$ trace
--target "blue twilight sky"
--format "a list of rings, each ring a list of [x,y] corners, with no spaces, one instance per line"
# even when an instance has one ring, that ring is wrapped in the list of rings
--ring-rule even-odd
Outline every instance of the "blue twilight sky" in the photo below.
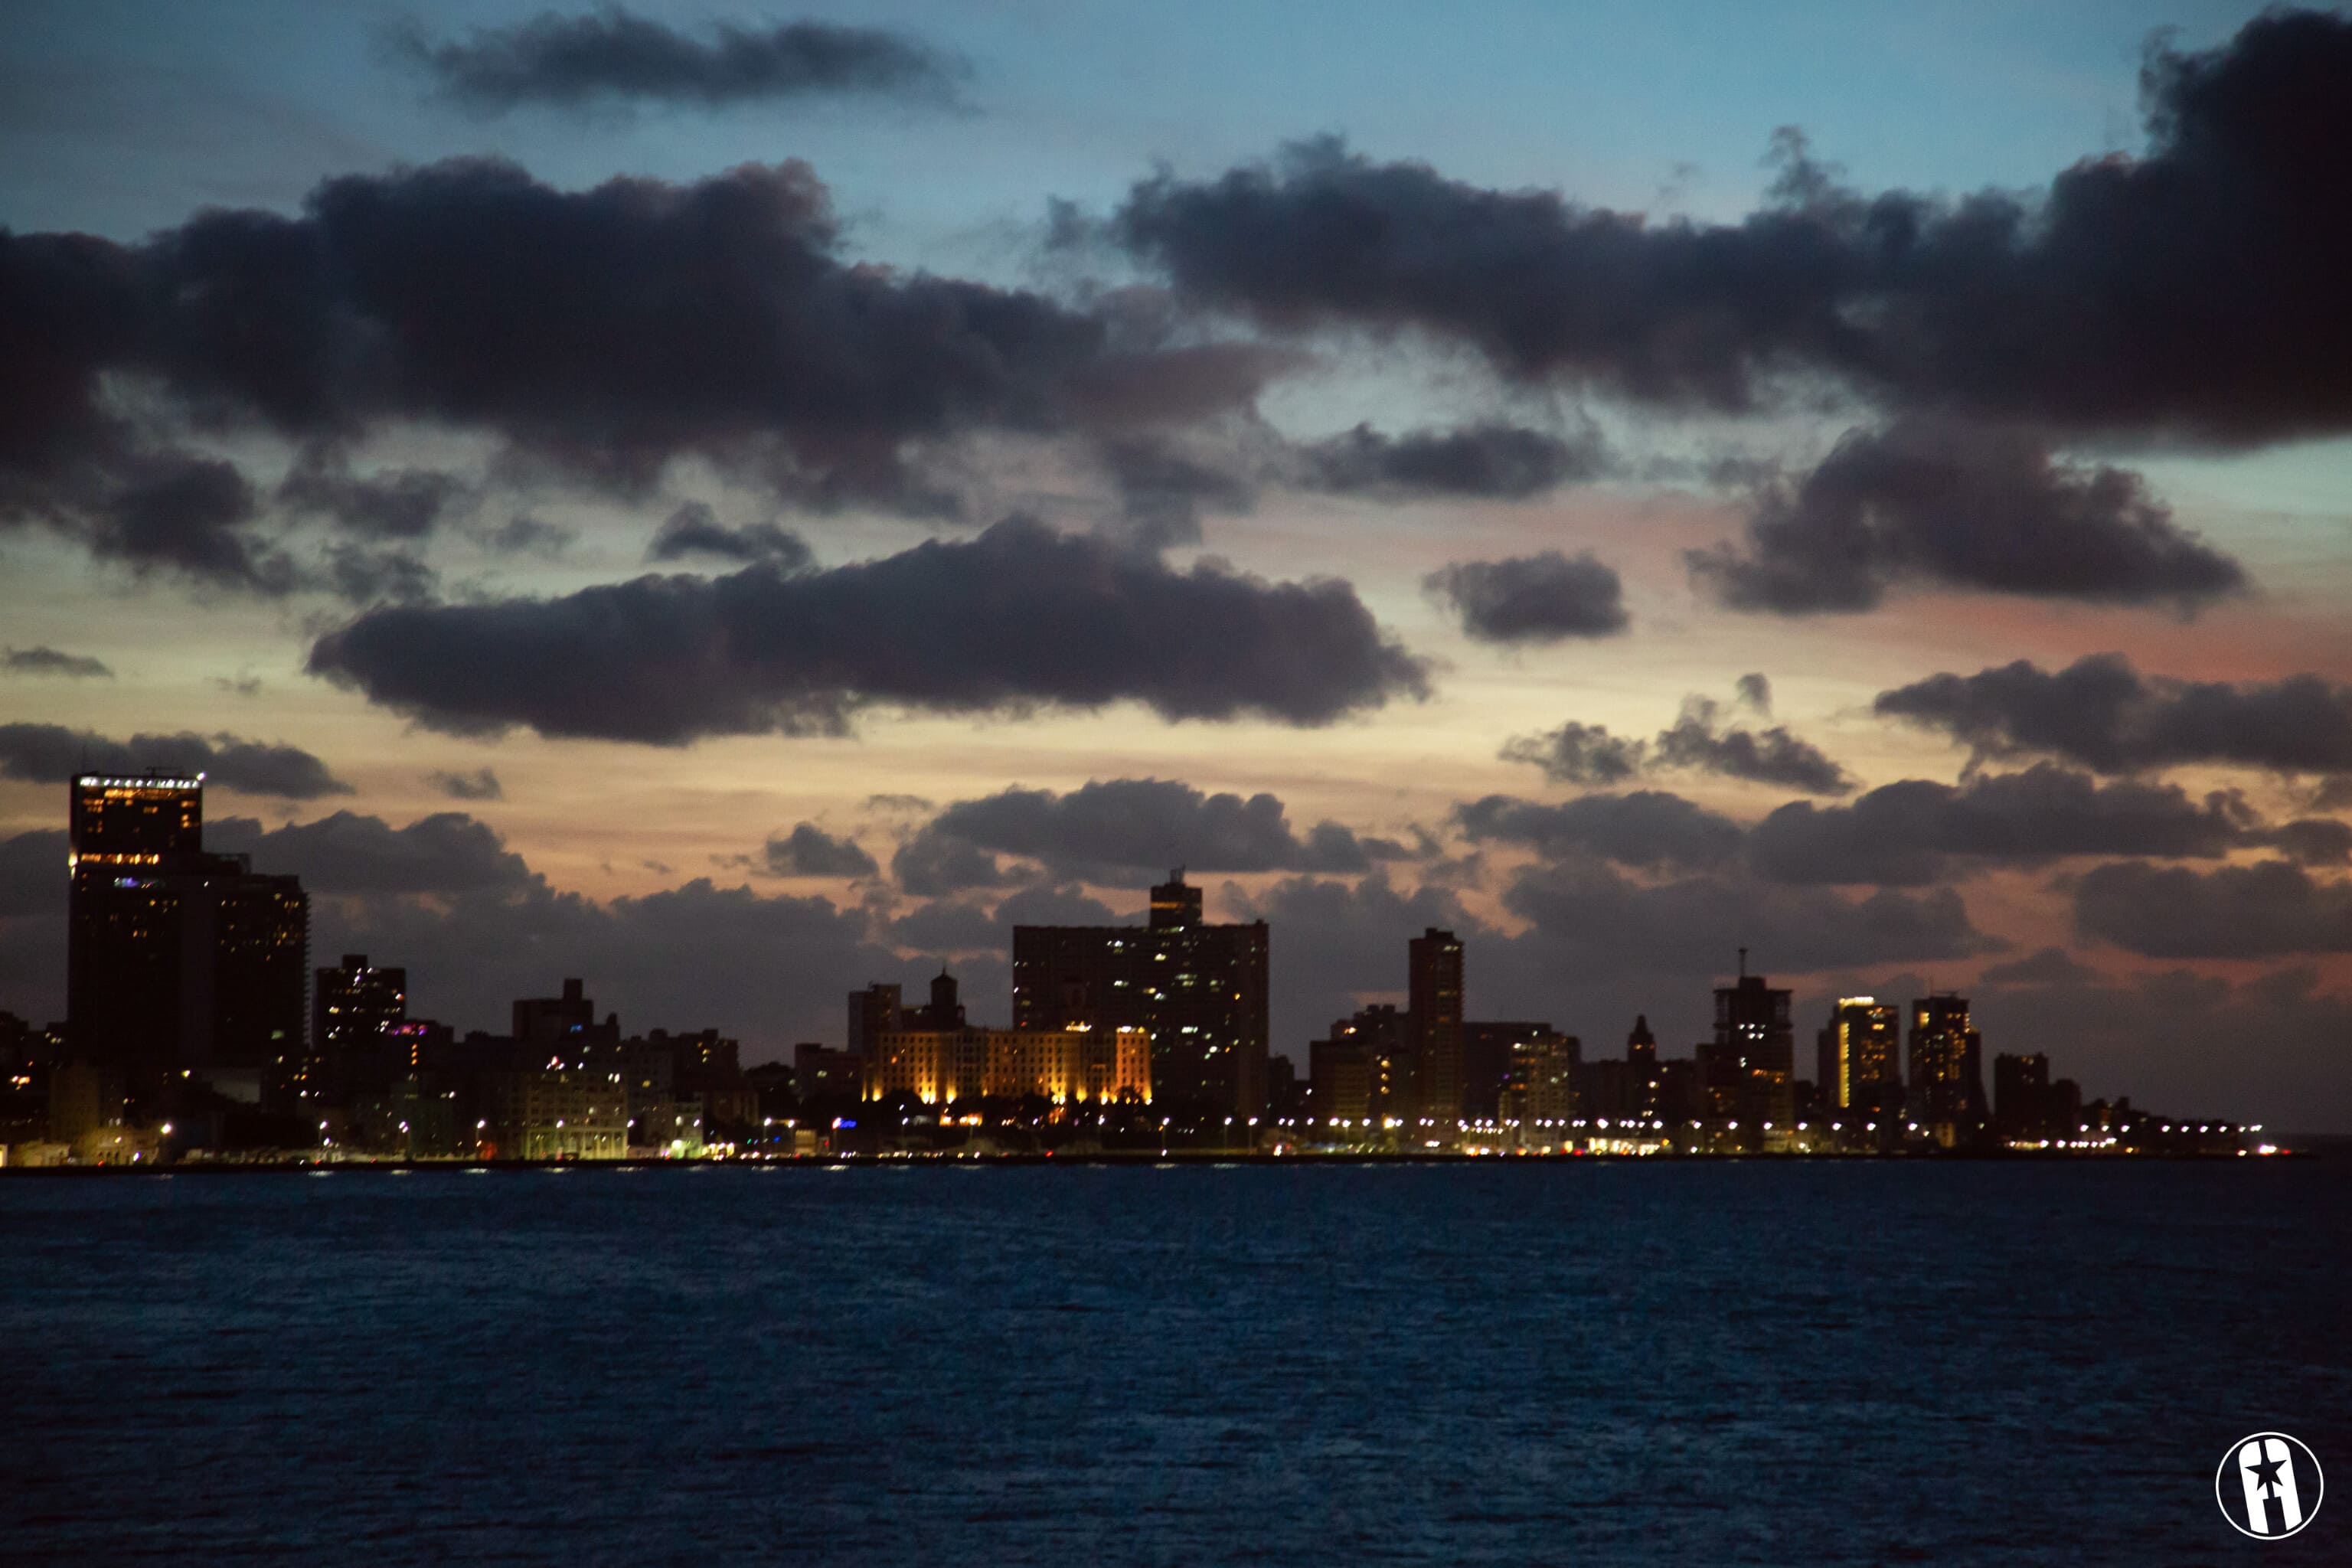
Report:
[[[986,1019],[1003,1016],[1011,923],[1134,916],[1156,867],[1189,863],[1219,914],[1276,922],[1276,1048],[1297,1058],[1335,1015],[1402,993],[1405,939],[1433,923],[1467,935],[1473,1014],[1549,1017],[1609,1051],[1641,1009],[1685,1052],[1740,941],[1816,1015],[1837,994],[1968,987],[1992,1049],[2045,1048],[2094,1095],[2352,1129],[2352,353],[2345,225],[2293,195],[2351,188],[2352,24],[2324,9],[2251,30],[2256,4],[1387,4],[661,5],[630,22],[699,59],[721,28],[801,25],[929,62],[895,89],[463,103],[423,55],[509,50],[536,26],[620,26],[627,14],[558,5],[16,1],[0,15],[0,1008],[59,1010],[58,757],[292,748],[213,767],[219,837],[320,893],[319,950],[408,963],[420,1008],[468,1028],[572,973],[631,1023],[735,1030],[755,1060],[841,1031],[840,992],[953,963]],[[2140,75],[2152,41],[2223,85],[2152,136]],[[384,205],[385,263],[304,203],[344,178]],[[1102,581],[1106,617],[1005,661],[1072,583]],[[1946,218],[1984,191],[2022,216],[1980,253]],[[1860,215],[1881,195],[1935,234],[1923,259]],[[1820,165],[1811,196],[1774,195],[1784,127]],[[1124,624],[1164,616],[1192,628],[1140,659],[1117,651]],[[529,186],[414,172],[481,154],[511,161]],[[2102,158],[2074,186],[2121,195],[2063,213],[2053,180]],[[435,247],[474,223],[503,237],[456,261]],[[643,203],[583,195],[623,175],[652,182]]]

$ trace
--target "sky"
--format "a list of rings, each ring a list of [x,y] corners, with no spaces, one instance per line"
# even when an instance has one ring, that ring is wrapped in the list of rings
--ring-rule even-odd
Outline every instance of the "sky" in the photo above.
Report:
[[[472,1029],[574,974],[629,1027],[724,1028],[758,1061],[844,1036],[845,991],[955,969],[977,1019],[1005,1022],[1012,924],[1138,920],[1148,884],[1181,864],[1217,917],[1272,922],[1275,1048],[1297,1061],[1335,1016],[1402,994],[1406,940],[1434,924],[1465,937],[1472,1016],[1545,1019],[1612,1055],[1639,1012],[1685,1055],[1739,957],[1798,994],[1801,1058],[1834,996],[1969,994],[1989,1052],[2042,1050],[2088,1095],[2308,1131],[2352,1129],[2352,20],[2244,5],[889,5],[819,8],[28,4],[0,24],[0,1008],[62,1014],[65,779],[80,766],[203,768],[211,842],[313,890],[313,951],[407,965],[415,1010]]]

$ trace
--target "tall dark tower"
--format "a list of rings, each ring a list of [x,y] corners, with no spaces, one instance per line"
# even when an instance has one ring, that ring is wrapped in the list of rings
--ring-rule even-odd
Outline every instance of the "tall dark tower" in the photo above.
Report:
[[[133,1094],[177,1075],[200,1079],[236,1098],[279,1100],[289,1095],[304,1064],[308,970],[308,900],[296,878],[253,875],[245,858],[203,852],[201,776],[93,775],[76,776],[69,787],[69,873],[68,991],[69,1048],[74,1058],[121,1073]]]
[[[1409,942],[1409,1005],[1418,1065],[1419,1115],[1450,1131],[1464,1113],[1464,946],[1452,931],[1427,927],[1423,935]]]
[[[1656,1039],[1646,1022],[1646,1015],[1639,1015],[1627,1040],[1627,1086],[1628,1110],[1636,1116],[1647,1118],[1656,1113],[1659,1099],[1659,1078]]]
[[[1741,973],[1733,986],[1716,988],[1714,1039],[1703,1053],[1703,1071],[1711,1115],[1737,1120],[1742,1124],[1742,1141],[1757,1146],[1768,1128],[1785,1133],[1794,1123],[1793,1046],[1790,989],[1769,987],[1764,977],[1746,973],[1747,950],[1741,949]]]
[[[1171,870],[1170,881],[1153,887],[1150,890],[1150,926],[1156,930],[1196,927],[1202,923],[1202,896],[1201,889],[1184,882],[1182,867]]]

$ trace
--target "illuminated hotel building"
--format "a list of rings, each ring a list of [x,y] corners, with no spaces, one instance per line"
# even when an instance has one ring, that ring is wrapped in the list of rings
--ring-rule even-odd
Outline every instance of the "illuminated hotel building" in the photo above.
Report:
[[[944,1105],[977,1098],[1003,1099],[1039,1097],[1059,1103],[1150,1103],[1151,1097],[1150,1037],[1136,1028],[1098,1029],[1081,1026],[1065,1029],[916,1028],[886,1030],[869,1041],[866,1060],[866,1099],[906,1093],[927,1104]]]
[[[1893,1003],[1882,1004],[1869,996],[1840,998],[1834,1005],[1828,1023],[1817,1035],[1817,1079],[1824,1110],[1895,1110],[1902,1108],[1901,1012]]]
[[[1098,1032],[1141,1030],[1150,1040],[1150,1084],[1157,1102],[1194,1113],[1251,1119],[1263,1111],[1268,1042],[1268,930],[1265,922],[1213,925],[1202,921],[1201,891],[1185,883],[1180,871],[1152,889],[1149,926],[1097,927],[1017,926],[1013,937],[1013,1023],[1018,1029],[1063,1030],[1083,1024]]]
[[[290,1096],[305,1068],[309,902],[296,878],[253,875],[245,858],[207,854],[202,848],[201,777],[81,775],[70,784],[68,994],[69,1048],[76,1058],[122,1071],[132,1084],[184,1072],[236,1099]]]

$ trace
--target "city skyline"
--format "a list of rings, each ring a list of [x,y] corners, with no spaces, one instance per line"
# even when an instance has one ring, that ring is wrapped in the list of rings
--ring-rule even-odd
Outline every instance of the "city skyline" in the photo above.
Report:
[[[1987,1039],[2134,1098],[2308,1131],[2352,1131],[2352,464],[2336,176],[2352,92],[2352,26],[2335,14],[2209,4],[1895,17],[1824,2],[1765,18],[1362,11],[1348,73],[1315,69],[1313,29],[1259,16],[971,15],[917,3],[809,16],[855,66],[812,76],[782,32],[733,86],[709,67],[735,11],[667,8],[599,57],[523,5],[449,3],[392,17],[257,5],[215,17],[34,4],[12,17],[11,162],[1,176],[0,628],[0,1009],[62,1017],[68,963],[58,792],[81,769],[205,771],[217,849],[303,881],[315,947],[406,966],[420,1015],[494,1026],[523,974],[586,974],[625,1015],[726,1026],[756,1061],[836,1035],[842,975],[916,984],[947,962],[979,1015],[1014,1018],[1014,928],[1140,923],[1142,886],[1183,864],[1213,921],[1272,930],[1268,1042],[1299,1067],[1335,1018],[1410,1000],[1403,942],[1445,930],[1471,953],[1471,1013],[1612,1039],[1643,1014],[1670,1055],[1710,1035],[1706,999],[1739,946],[1795,996],[1799,1075],[1838,999],[1966,994]]]

